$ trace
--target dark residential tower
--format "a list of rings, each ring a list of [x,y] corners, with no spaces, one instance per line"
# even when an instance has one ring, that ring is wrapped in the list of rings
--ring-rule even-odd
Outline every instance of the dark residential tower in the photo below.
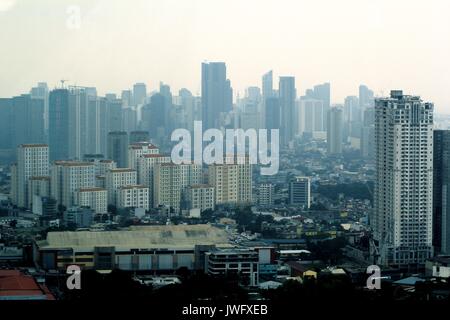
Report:
[[[433,236],[433,245],[437,254],[450,254],[450,130],[434,130],[433,143],[434,148],[433,153]]]

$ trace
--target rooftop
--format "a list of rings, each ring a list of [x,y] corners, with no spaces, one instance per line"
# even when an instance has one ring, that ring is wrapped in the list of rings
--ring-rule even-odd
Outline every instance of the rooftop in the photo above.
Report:
[[[24,274],[18,270],[0,270],[0,300],[55,300],[54,296],[50,293],[46,286],[38,284],[35,279],[31,276]]]
[[[153,226],[133,226],[126,230],[116,231],[98,231],[92,232],[88,231],[68,232],[49,232],[45,241],[38,242],[38,246],[42,249],[52,249],[63,248],[84,249],[91,250],[95,247],[102,247],[113,246],[117,249],[142,248],[149,249],[153,248],[182,249],[182,248],[191,249],[196,245],[211,245],[230,246],[226,232],[224,230],[204,224],[202,225],[175,225]]]

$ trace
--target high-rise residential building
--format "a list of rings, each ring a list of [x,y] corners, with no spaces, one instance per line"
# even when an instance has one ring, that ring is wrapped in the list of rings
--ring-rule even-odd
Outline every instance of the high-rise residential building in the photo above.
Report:
[[[138,183],[145,186],[149,188],[149,203],[152,207],[154,202],[153,197],[154,173],[155,164],[164,163],[171,163],[171,157],[167,155],[153,154],[149,153],[140,155],[137,159]]]
[[[289,192],[289,205],[301,206],[305,208],[305,209],[309,209],[311,204],[311,185],[309,177],[296,177],[290,181],[288,190]]]
[[[88,207],[93,210],[94,213],[99,214],[107,213],[107,190],[103,188],[95,187],[91,187],[87,188],[80,188],[75,191],[74,198],[74,205],[81,207]]]
[[[177,213],[182,207],[186,207],[187,197],[187,188],[191,185],[197,185],[202,183],[202,165],[192,164],[157,163],[154,168],[153,191],[153,207],[163,206],[171,208]]]
[[[133,105],[136,106],[141,105],[144,103],[147,96],[147,94],[146,85],[143,83],[135,83],[133,87],[133,95],[134,101]]]
[[[149,209],[149,188],[145,186],[141,185],[130,185],[128,186],[122,186],[118,188],[117,193],[116,206],[118,209],[127,208],[141,208],[147,210]]]
[[[107,101],[105,98],[94,96],[88,96],[87,127],[88,134],[86,150],[89,154],[100,154],[107,155],[107,142],[108,128],[107,105]]]
[[[359,101],[358,97],[354,96],[346,96],[344,103],[344,107],[343,111],[344,111],[343,117],[344,129],[344,136],[345,140],[349,137],[357,138],[361,138],[362,118],[362,113],[360,108]]]
[[[231,165],[226,159],[223,164],[213,164],[208,167],[208,183],[215,188],[215,198],[216,204],[236,204],[234,205],[248,204],[252,203],[252,166],[249,162],[248,158],[235,157]]]
[[[81,160],[83,155],[89,153],[88,147],[90,139],[89,134],[89,115],[88,111],[90,97],[96,96],[95,89],[84,87],[69,87],[69,146],[68,144],[69,152],[69,158],[72,159]]]
[[[273,193],[274,195],[274,185],[271,183],[263,183],[258,186],[258,205],[261,206],[270,206],[274,204]]]
[[[231,111],[233,102],[232,95],[232,90],[230,82],[227,78],[226,67],[225,63],[221,62],[212,62],[208,63],[202,63],[202,76],[201,93],[203,130],[211,128],[221,128],[220,118],[222,113],[227,113]]]
[[[297,134],[320,132],[326,131],[324,126],[323,121],[325,116],[324,112],[324,104],[322,100],[306,97],[302,97],[299,101],[299,106],[297,114],[298,119],[298,123]]]
[[[152,144],[148,142],[135,142],[137,143],[130,144],[128,147],[128,167],[134,169],[138,170],[139,160],[139,158],[143,156],[144,155],[158,155],[159,153],[159,148],[153,144]],[[138,183],[142,184],[142,182]]]
[[[375,160],[376,178],[374,192],[374,214],[371,222],[374,232],[374,238],[378,242],[379,258],[378,264],[405,267],[424,263],[433,253],[432,242],[433,150],[433,103],[424,102],[417,96],[404,95],[401,90],[392,90],[390,97],[376,99],[375,106]]]
[[[49,150],[48,145],[42,144],[21,144],[17,150],[17,164],[12,168],[11,199],[14,204],[22,208],[31,208],[32,200],[32,196],[30,193],[29,185],[31,177],[43,177],[49,175]]]
[[[51,168],[51,191],[52,197],[56,200],[58,204],[68,208],[74,205],[75,203],[76,192],[80,189],[85,188],[91,188],[95,187],[95,166],[93,162],[70,161],[55,161]]]
[[[215,206],[214,187],[204,184],[200,184],[198,185],[192,185],[188,187],[187,192],[187,199],[188,209],[197,209],[201,212],[209,209],[214,211]]]
[[[286,145],[293,140],[296,132],[297,124],[297,119],[295,119],[295,104],[296,98],[295,77],[285,76],[279,78],[279,92],[280,114],[281,114],[280,119],[281,124],[280,133],[280,137],[282,145]]]
[[[27,208],[33,208],[36,200],[40,201],[41,198],[46,198],[51,196],[51,176],[34,176],[29,179],[28,184],[28,199]]]
[[[15,148],[21,144],[31,144],[36,143],[41,144],[46,142],[44,127],[44,106],[45,104],[44,99],[34,99],[28,94],[23,95],[12,98],[11,123],[11,136],[13,147]]]
[[[450,254],[450,130],[435,130],[434,135],[433,148],[434,146],[433,157],[433,230],[433,244],[436,254],[442,254],[446,255]]]
[[[55,89],[50,92],[49,99],[49,127],[48,134],[49,138],[50,158],[51,161],[69,159],[69,91],[66,89]]]
[[[118,168],[109,170],[106,174],[106,180],[105,182],[108,193],[108,204],[112,205],[116,205],[117,201],[117,193],[120,187],[136,185],[137,183],[137,174],[136,170],[129,168]]]
[[[375,153],[375,144],[374,146],[375,138],[375,127],[376,126],[373,125],[369,126],[363,126],[361,130],[361,153],[362,157],[367,158],[373,158]]]
[[[343,110],[339,106],[335,106],[330,109],[328,113],[327,138],[327,150],[328,154],[342,154],[343,136]]]
[[[117,168],[117,165],[115,161],[108,159],[103,159],[99,160],[91,161],[94,163],[95,167],[95,172],[96,176],[103,176],[107,174],[105,173],[109,170]]]
[[[127,167],[128,163],[128,134],[123,131],[116,131],[112,132],[109,132],[108,137],[108,158],[112,160],[116,163],[119,168],[123,168]]]

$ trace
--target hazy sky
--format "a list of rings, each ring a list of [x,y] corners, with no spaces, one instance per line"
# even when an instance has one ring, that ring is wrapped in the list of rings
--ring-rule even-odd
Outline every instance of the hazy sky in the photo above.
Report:
[[[233,88],[243,95],[246,87],[261,84],[261,75],[272,68],[277,79],[281,75],[295,75],[299,94],[315,84],[328,81],[332,84],[332,102],[342,102],[345,96],[357,94],[359,83],[365,83],[379,95],[387,94],[391,88],[401,88],[407,92],[421,95],[424,99],[434,101],[439,112],[450,113],[450,1],[441,0],[414,1],[388,0],[311,0],[82,0],[0,0],[0,98],[26,92],[39,81],[47,81],[51,89],[62,79],[68,79],[70,84],[98,87],[98,93],[114,92],[119,94],[122,89],[131,88],[134,82],[146,82],[149,91],[157,89],[160,81],[170,84],[174,93],[184,86],[194,93],[200,93],[200,65],[202,61],[225,61]],[[78,9],[80,13],[79,25],[76,15]]]

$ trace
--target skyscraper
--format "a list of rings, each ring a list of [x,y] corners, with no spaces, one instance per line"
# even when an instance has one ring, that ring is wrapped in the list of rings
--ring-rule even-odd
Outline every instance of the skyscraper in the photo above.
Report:
[[[326,129],[327,127],[328,120],[327,119],[328,112],[331,106],[331,100],[330,83],[325,83],[314,86],[312,93],[314,98],[323,102],[323,115],[324,113],[323,122],[323,128]]]
[[[267,118],[270,115],[266,115],[267,108],[266,103],[267,99],[274,97],[275,97],[275,94],[273,88],[273,74],[272,70],[270,70],[262,76],[262,94],[261,111],[260,120],[263,125],[268,123],[267,122]],[[279,114],[277,118],[279,119]]]
[[[135,83],[133,87],[133,104],[134,106],[141,105],[144,103],[147,95],[146,85],[143,83]]]
[[[12,101],[11,122],[11,128],[12,130],[11,137],[14,148],[21,144],[39,143],[40,144],[45,143],[44,118],[44,99],[34,99],[28,94],[17,96],[18,97],[13,97]]]
[[[434,148],[433,155],[433,243],[436,253],[450,255],[450,130],[435,130],[433,144]]]
[[[202,63],[202,82],[201,86],[202,104],[202,113],[203,129],[205,130],[211,128],[218,128],[221,126],[220,119],[221,113],[229,113],[232,109],[232,91],[230,82],[227,78],[225,62],[211,62],[209,63]]]
[[[412,265],[422,264],[433,254],[432,241],[432,230],[433,156],[433,104],[424,102],[417,96],[403,95],[401,90],[393,90],[390,97],[376,99],[375,106],[375,158],[376,177],[374,193],[374,215],[371,223],[373,227],[375,239],[378,243],[380,264],[406,267]]]
[[[125,168],[128,164],[127,160],[128,154],[128,133],[121,131],[116,131],[112,132],[109,132],[108,137],[108,158],[116,162],[119,168]]]
[[[296,97],[295,78],[290,76],[285,76],[279,78],[279,97],[280,109],[281,117],[280,115],[281,129],[280,135],[282,145],[287,145],[291,141],[292,141],[295,135],[297,126],[297,122],[295,118],[295,103]]]
[[[49,99],[49,137],[50,161],[68,159],[69,157],[69,91],[66,89],[55,89],[50,92]]]
[[[275,97],[270,97],[265,100],[265,116],[266,114],[265,123],[265,129],[279,129],[280,127],[280,110],[279,99]]]
[[[328,154],[342,154],[343,134],[343,110],[339,107],[334,106],[330,109],[328,113],[327,138],[327,150]]]
[[[262,93],[263,101],[264,101],[269,98],[274,96],[273,87],[273,72],[274,71],[270,70],[262,76]]]

